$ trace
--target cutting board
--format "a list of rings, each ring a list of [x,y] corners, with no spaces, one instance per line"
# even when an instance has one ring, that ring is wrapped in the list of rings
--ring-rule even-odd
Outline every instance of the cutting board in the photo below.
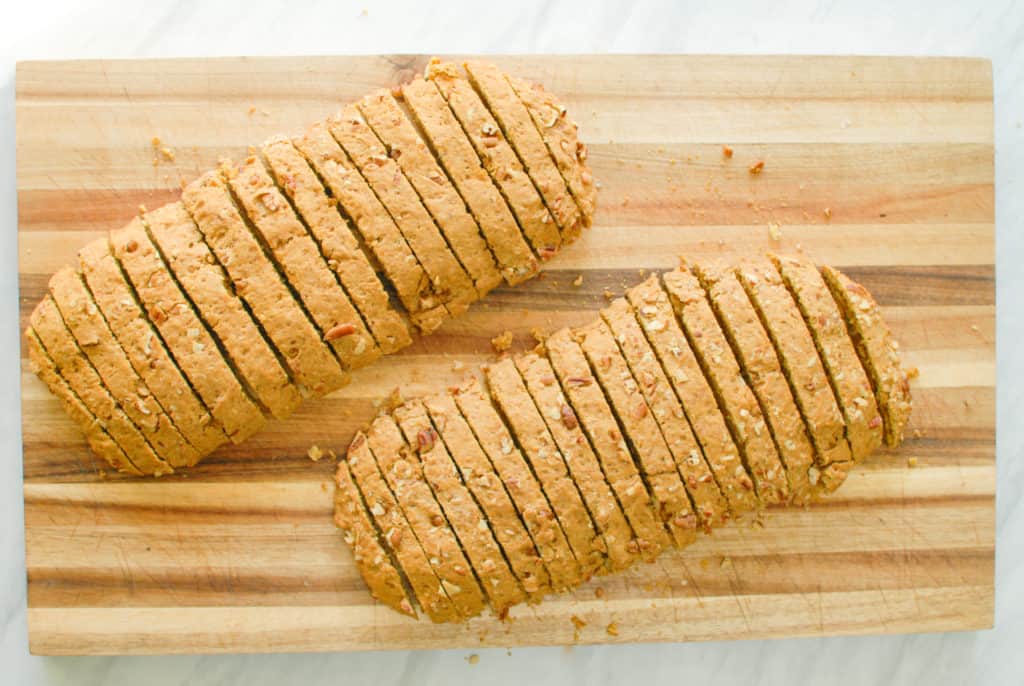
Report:
[[[514,289],[502,288],[430,338],[355,375],[352,386],[303,408],[242,445],[225,448],[191,472],[157,480],[132,480],[102,469],[60,407],[21,360],[29,639],[34,653],[189,653],[427,648],[721,639],[981,629],[993,625],[995,446],[993,107],[990,62],[977,60],[837,57],[538,56],[495,58],[508,71],[541,82],[564,100],[590,146],[590,161],[602,186],[597,224],[553,262],[544,278]],[[533,329],[586,323],[604,303],[604,289],[619,293],[651,270],[672,268],[679,253],[693,259],[765,251],[801,252],[847,270],[879,299],[909,366],[919,368],[908,440],[900,450],[880,450],[833,497],[804,509],[772,509],[761,527],[730,525],[687,549],[513,613],[511,622],[483,618],[458,627],[414,622],[372,602],[331,519],[331,459],[309,460],[310,445],[340,450],[394,386],[422,392],[460,379],[460,367],[489,359],[489,339],[508,328],[523,349]],[[73,260],[78,247],[137,213],[177,198],[179,183],[277,132],[295,132],[369,90],[398,83],[423,70],[424,56],[20,63],[17,72],[17,146],[21,327],[55,269]],[[171,161],[152,146],[154,135],[174,153]],[[766,163],[758,176],[747,171],[756,160]]]

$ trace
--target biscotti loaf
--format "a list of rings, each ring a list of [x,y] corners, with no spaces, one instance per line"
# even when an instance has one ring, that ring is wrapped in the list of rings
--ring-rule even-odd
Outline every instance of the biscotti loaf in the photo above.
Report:
[[[271,418],[286,419],[305,398],[323,396],[349,383],[352,373],[411,344],[416,333],[428,334],[503,282],[514,285],[538,275],[539,267],[592,223],[596,185],[586,165],[586,149],[556,97],[480,61],[468,69],[434,60],[422,76],[403,87],[375,92],[314,124],[298,137],[273,136],[238,163],[224,162],[184,186],[181,200],[149,211],[79,251],[79,264],[59,270],[27,331],[39,375],[88,434],[90,444],[118,470],[133,474],[163,474],[190,467],[226,441],[241,442]],[[499,589],[486,588],[487,597],[504,604],[543,592],[550,578],[517,559]],[[342,519],[366,552],[367,522],[352,511]],[[387,584],[374,582],[381,597],[402,598],[389,574]],[[593,574],[596,565],[566,559],[582,575]],[[558,112],[557,125],[549,129],[541,124],[549,112]],[[427,610],[428,617],[446,616],[440,604]],[[361,483],[358,473],[340,483]]]
[[[741,264],[695,263],[648,279],[611,304],[589,325],[555,332],[533,351],[501,359],[459,388],[424,399],[406,399],[377,418],[374,425],[399,422],[414,450],[417,445],[436,500],[418,503],[423,511],[438,512],[438,528],[452,533],[495,615],[504,618],[513,602],[571,589],[593,574],[619,572],[638,560],[653,561],[662,550],[685,546],[729,521],[757,517],[764,507],[808,504],[838,488],[856,457],[881,440],[880,422],[870,408],[880,407],[896,443],[910,415],[909,389],[881,310],[863,287],[829,267],[820,270],[806,259],[775,257]],[[462,620],[468,611],[437,613],[434,587],[422,599],[416,596],[420,567],[403,567],[404,537],[377,536],[377,568],[367,569],[365,548],[355,550],[373,597],[403,613],[419,608],[434,621]],[[374,501],[374,489],[357,482],[339,503],[348,538],[352,541],[351,502]],[[442,454],[443,474],[428,475],[428,456],[438,444],[437,427],[452,457]],[[377,468],[386,474],[390,461],[377,455]],[[393,569],[403,580],[404,595],[391,579]],[[504,552],[504,566],[483,550]],[[348,453],[360,450],[361,433]]]

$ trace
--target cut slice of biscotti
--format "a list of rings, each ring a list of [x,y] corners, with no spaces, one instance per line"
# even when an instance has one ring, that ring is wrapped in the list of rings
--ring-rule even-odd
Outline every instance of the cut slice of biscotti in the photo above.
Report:
[[[846,434],[854,460],[862,460],[882,443],[883,424],[868,377],[857,354],[837,305],[815,265],[805,259],[774,255],[769,256],[795,300],[808,327],[846,421]]]
[[[531,83],[519,78],[506,74],[507,79],[526,108],[557,166],[570,193],[579,207],[584,226],[589,226],[594,215],[596,199],[596,188],[592,175],[586,165],[587,149],[578,136],[578,125],[568,119],[566,108],[561,105],[554,96],[537,83]]]
[[[409,345],[411,341],[409,331],[400,314],[392,308],[383,286],[344,218],[305,159],[286,137],[274,137],[262,146],[262,153],[275,180],[289,198],[306,227],[314,238],[330,269],[334,272],[352,302],[361,314],[383,354],[391,354]]]
[[[389,156],[395,160],[447,241],[455,255],[472,280],[479,297],[483,297],[502,281],[490,249],[481,235],[480,229],[472,215],[468,212],[464,201],[440,167],[434,156],[390,91],[381,90],[360,100],[356,105],[371,129],[384,144]]]
[[[185,293],[200,316],[213,331],[241,379],[253,397],[275,417],[286,418],[301,404],[301,395],[250,314],[240,300],[223,269],[218,263],[190,216],[179,202],[162,211],[163,219],[151,218],[151,224],[159,229],[149,232],[149,237],[157,247],[178,285]]]
[[[144,312],[110,250],[109,242],[104,238],[88,243],[79,253],[79,266],[96,304],[102,313],[136,373],[141,377],[182,434],[197,451],[197,459],[208,454],[229,439],[218,425],[172,359],[163,341]]]
[[[395,222],[352,162],[330,133],[325,123],[319,122],[309,128],[304,135],[293,139],[293,143],[317,174],[338,204],[339,209],[357,230],[364,244],[394,288],[399,299],[405,307],[413,324],[424,334],[434,331],[447,318],[447,311],[434,291],[432,283]]]
[[[663,437],[691,499],[698,519],[705,531],[724,522],[728,514],[728,506],[704,458],[684,412],[638,323],[632,308],[624,298],[618,298],[601,311],[601,317],[610,329],[629,368],[661,431]]]
[[[155,398],[151,389],[134,370],[95,303],[80,274],[68,266],[56,272],[50,279],[49,290],[64,322],[82,352],[93,366],[109,393],[141,432],[156,454],[173,467],[190,466],[198,461],[197,451],[181,434]]]
[[[512,437],[510,431],[474,378],[460,387],[454,397],[459,408],[493,467],[505,485],[547,569],[552,589],[559,592],[572,588],[581,575],[580,569],[550,504]]]
[[[334,522],[342,532],[345,541],[352,550],[354,561],[373,598],[399,612],[415,619],[417,615],[397,565],[383,546],[345,460],[340,460],[335,471],[335,495]]]
[[[577,485],[599,533],[603,537],[607,556],[606,567],[598,573],[619,571],[628,567],[638,559],[636,547],[630,545],[634,538],[633,533],[590,445],[579,425],[579,421],[563,392],[549,361],[544,357],[532,352],[515,357],[515,363],[535,404],[569,469],[570,478]]]
[[[619,425],[601,389],[593,375],[584,353],[568,329],[561,329],[550,336],[545,343],[548,358],[569,401],[570,406],[600,463],[605,476],[622,507],[623,512],[632,527],[634,535],[628,546],[628,551],[647,561],[652,561],[665,548],[673,544],[667,532],[655,515],[651,495],[641,477],[623,438]]]
[[[137,468],[107,431],[103,424],[84,403],[67,382],[60,375],[53,360],[49,356],[35,331],[29,327],[26,335],[30,368],[59,400],[72,420],[79,426],[93,452],[119,471],[141,477],[144,473]]]
[[[228,183],[248,221],[248,225],[279,268],[284,281],[295,294],[297,300],[311,318],[323,340],[327,343],[346,369],[356,369],[366,366],[380,357],[379,348],[314,242],[258,157],[250,156],[228,175]]]
[[[774,266],[767,260],[747,260],[738,266],[735,272],[754,307],[776,351],[779,361],[808,430],[815,452],[815,460],[820,473],[818,481],[825,491],[832,492],[844,481],[849,469],[851,457],[850,447],[845,437],[844,420],[809,331],[797,306]]]
[[[482,166],[472,145],[435,85],[419,77],[402,86],[403,99],[434,155],[445,170],[475,219],[495,258],[507,283],[515,285],[535,276],[539,266],[509,207]]]
[[[428,65],[426,76],[438,89],[447,102],[492,180],[512,210],[524,234],[539,257],[544,261],[555,255],[563,242],[558,226],[537,189],[514,151],[502,134],[500,128],[472,86],[464,77],[462,70],[454,63],[442,63],[435,59]]]
[[[626,295],[633,307],[637,320],[663,368],[703,450],[704,456],[734,515],[757,509],[759,505],[752,480],[742,462],[739,451],[726,424],[711,388],[676,318],[667,294],[662,287],[658,275],[652,275],[643,283],[627,291]]]
[[[592,519],[576,485],[569,476],[568,467],[512,360],[506,358],[487,366],[485,374],[491,397],[499,408],[546,496],[579,565],[580,577],[573,586],[588,579],[604,566],[606,547],[602,538],[595,529]]]
[[[526,595],[511,571],[482,512],[462,481],[444,444],[433,425],[422,402],[418,400],[412,400],[394,409],[392,413],[407,441],[418,453],[425,481],[430,487],[476,576],[496,615],[503,618],[510,607],[525,601]]]
[[[696,263],[691,267],[703,286],[721,327],[739,363],[744,378],[758,400],[769,431],[786,471],[791,502],[798,504],[807,503],[818,490],[818,471],[811,471],[814,464],[813,449],[807,431],[772,344],[761,324],[754,308],[731,268],[720,263]]]
[[[428,557],[428,561],[440,580],[442,587],[463,619],[468,619],[482,613],[486,606],[486,601],[475,575],[425,478],[419,457],[420,443],[410,447],[403,438],[401,431],[393,417],[383,414],[374,419],[367,433],[368,443],[378,466],[396,497],[416,537]]]
[[[741,453],[744,463],[755,483],[758,495],[764,504],[782,504],[789,500],[789,492],[786,473],[773,442],[756,398],[744,380],[737,361],[712,311],[704,292],[696,278],[685,269],[681,268],[662,275],[662,279],[682,328],[712,389]]]
[[[884,423],[884,440],[889,447],[896,447],[902,442],[905,427],[910,417],[912,406],[908,379],[901,366],[898,347],[881,315],[880,308],[871,295],[863,286],[853,281],[840,271],[830,266],[824,266],[821,272],[843,314],[848,330],[875,392],[876,401]]]
[[[249,437],[266,423],[259,407],[248,395],[202,322],[193,310],[186,296],[178,287],[149,237],[141,219],[135,218],[125,227],[110,234],[110,249],[131,284],[145,312],[160,334],[176,364],[189,381],[212,415],[233,442],[238,443]],[[152,231],[160,232],[167,222],[177,221],[173,204],[146,215]]]
[[[75,339],[67,328],[53,299],[48,294],[32,312],[30,319],[31,326],[53,363],[58,375],[63,378],[88,409],[101,423],[115,443],[122,449],[130,462],[140,473],[158,476],[173,473],[173,468],[155,452],[142,434],[107,389],[95,369],[77,345]]]
[[[438,228],[395,161],[387,156],[387,152],[354,105],[350,105],[328,120],[328,128],[336,140],[348,154],[384,207],[394,220],[416,256],[449,314],[456,316],[464,311],[479,297],[471,280],[456,258]]]
[[[470,492],[483,513],[483,521],[502,548],[506,561],[530,599],[535,601],[550,590],[550,580],[543,563],[501,480],[473,435],[472,430],[458,409],[451,395],[440,393],[422,399],[433,425]]]
[[[364,433],[358,432],[347,449],[346,462],[361,495],[369,510],[377,529],[382,533],[381,544],[394,558],[398,564],[397,569],[407,578],[419,605],[431,620],[436,623],[459,621],[461,617],[428,560],[428,554],[417,539],[409,522],[394,494],[382,475]]]
[[[574,331],[598,382],[618,418],[653,500],[656,512],[678,547],[684,547],[695,541],[697,521],[688,495],[677,470],[672,456],[648,405],[619,350],[611,331],[603,321],[599,320]]]
[[[182,201],[208,245],[233,282],[235,291],[247,305],[269,340],[282,356],[292,377],[302,391],[316,395],[324,395],[347,384],[349,377],[292,295],[235,206],[223,177],[218,172],[209,172],[184,188]],[[151,226],[154,233],[158,233],[157,227]]]
[[[560,228],[564,242],[569,242],[578,235],[584,222],[580,211],[548,151],[528,112],[505,77],[504,73],[493,64],[477,61],[466,61],[463,65],[469,76],[470,82],[484,102],[537,188]]]

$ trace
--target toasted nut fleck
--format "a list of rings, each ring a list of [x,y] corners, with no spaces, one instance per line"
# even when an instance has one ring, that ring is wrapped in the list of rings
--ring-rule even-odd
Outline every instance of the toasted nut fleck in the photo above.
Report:
[[[138,243],[133,238],[126,243],[124,248],[126,252],[130,253],[135,252],[138,248]]]
[[[583,629],[587,624],[587,622],[574,614],[571,616],[570,620],[574,626],[577,631]]]
[[[417,435],[417,439],[419,451],[421,453],[430,451],[434,447],[436,434],[432,428],[428,428],[420,431]]]
[[[328,342],[334,340],[356,333],[356,327],[350,323],[343,323],[332,328],[325,333],[323,340]]]
[[[386,537],[388,543],[393,550],[398,550],[402,540],[402,531],[395,529],[391,529]]]
[[[586,386],[590,385],[593,381],[593,379],[589,377],[571,377],[566,380],[566,384],[571,387],[577,387]]]
[[[577,419],[572,409],[568,405],[564,404],[561,407],[561,421],[566,428],[571,430],[576,428],[578,425]]]
[[[607,634],[614,637],[619,636],[619,631],[618,626],[616,622],[612,622],[607,625],[606,630]]]
[[[759,160],[750,166],[749,169],[750,174],[755,175],[759,174],[763,171],[765,164],[763,160]]]
[[[441,526],[444,522],[443,518],[439,514],[435,514],[430,517],[430,521],[433,526],[437,527]]]

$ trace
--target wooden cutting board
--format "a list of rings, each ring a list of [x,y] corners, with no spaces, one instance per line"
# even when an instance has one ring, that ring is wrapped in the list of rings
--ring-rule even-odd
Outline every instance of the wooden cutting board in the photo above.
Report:
[[[543,280],[496,292],[436,335],[357,374],[351,386],[270,426],[249,442],[222,450],[194,471],[161,480],[131,480],[104,471],[60,407],[22,361],[25,503],[30,645],[35,654],[346,650],[690,640],[978,629],[993,625],[995,446],[993,107],[990,62],[977,60],[832,57],[561,56],[497,58],[508,71],[541,82],[560,96],[579,123],[602,187],[597,225],[555,261]],[[831,499],[805,509],[771,510],[762,530],[737,524],[621,576],[603,578],[534,608],[516,609],[507,624],[486,617],[460,627],[419,624],[373,604],[330,517],[332,459],[309,460],[310,445],[341,449],[395,384],[419,392],[458,380],[453,364],[487,360],[490,338],[509,328],[525,348],[531,329],[586,323],[605,302],[602,293],[638,283],[645,270],[672,268],[679,253],[694,258],[771,250],[800,251],[847,270],[874,293],[918,378],[914,383],[915,412],[906,446],[871,458]],[[398,83],[423,69],[425,56],[21,63],[16,73],[21,327],[55,269],[73,260],[80,245],[131,218],[141,203],[151,208],[177,198],[179,183],[277,132],[295,132],[371,89]],[[151,142],[155,135],[174,154],[162,155]],[[758,159],[766,163],[760,176],[747,171]]]

